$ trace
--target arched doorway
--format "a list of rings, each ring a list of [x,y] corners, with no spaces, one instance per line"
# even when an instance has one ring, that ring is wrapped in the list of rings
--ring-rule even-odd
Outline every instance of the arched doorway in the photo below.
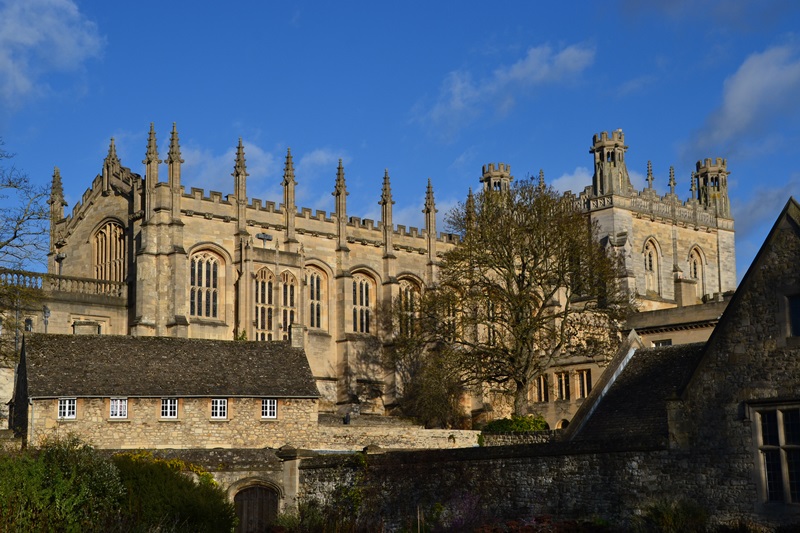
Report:
[[[254,485],[246,488],[238,492],[234,498],[234,502],[239,524],[236,529],[236,533],[261,533],[266,530],[267,526],[273,523],[277,517],[279,496],[275,490],[261,485]]]

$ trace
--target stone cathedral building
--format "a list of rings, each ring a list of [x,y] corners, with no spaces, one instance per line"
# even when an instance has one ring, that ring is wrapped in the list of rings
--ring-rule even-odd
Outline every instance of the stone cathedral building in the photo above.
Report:
[[[346,174],[340,161],[331,185],[336,209],[330,213],[303,208],[295,203],[296,176],[291,151],[287,151],[283,176],[283,197],[278,203],[248,197],[245,151],[240,139],[228,194],[187,187],[177,129],[174,125],[165,160],[158,154],[155,129],[151,126],[141,175],[122,165],[112,140],[101,170],[70,214],[66,212],[60,174],[55,169],[50,200],[51,220],[48,273],[43,284],[49,292],[47,325],[39,313],[30,314],[31,330],[53,333],[90,333],[228,340],[290,340],[303,346],[320,395],[320,411],[335,411],[339,404],[358,404],[363,412],[381,413],[392,400],[392,379],[375,360],[379,349],[377,311],[381,304],[406,293],[422,291],[436,281],[439,256],[457,243],[457,237],[437,231],[433,188],[429,180],[424,205],[424,228],[400,226],[394,219],[389,173],[384,174],[380,196],[381,220],[361,219],[348,215]],[[594,159],[593,183],[574,197],[590,217],[601,223],[603,245],[626,262],[626,286],[636,295],[642,310],[666,309],[709,301],[736,288],[733,221],[728,197],[726,160],[701,160],[691,178],[691,198],[683,202],[676,193],[675,173],[670,169],[667,195],[656,193],[649,163],[646,189],[637,192],[631,184],[625,161],[626,147],[622,130],[595,135],[590,151]],[[508,164],[485,165],[479,181],[487,188],[503,188],[513,180]],[[543,402],[564,397],[564,378],[555,377],[530,393]],[[572,390],[585,396],[601,372],[598,368],[587,383],[572,382]],[[585,380],[587,376],[572,372],[565,379]],[[479,397],[470,407],[478,410],[483,404]]]

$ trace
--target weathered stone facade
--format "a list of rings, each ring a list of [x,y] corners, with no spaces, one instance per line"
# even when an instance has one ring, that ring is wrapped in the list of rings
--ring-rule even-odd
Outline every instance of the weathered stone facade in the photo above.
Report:
[[[701,506],[716,523],[734,523],[739,520],[765,526],[800,524],[796,485],[800,480],[800,466],[795,462],[800,403],[800,203],[790,200],[707,343],[665,348],[638,349],[635,343],[619,354],[559,440],[545,444],[460,450],[367,455],[365,468],[337,457],[318,457],[305,460],[300,469],[300,492],[311,497],[328,498],[335,471],[341,479],[359,483],[365,494],[372,494],[370,513],[383,517],[390,530],[409,525],[408,520],[438,505],[462,510],[465,502],[492,517],[527,517],[543,515],[605,519],[622,526],[630,523],[652,503],[666,500],[687,500]]]
[[[54,173],[51,200],[51,245],[47,276],[29,281],[44,288],[50,313],[49,333],[91,333],[221,339],[281,340],[289,337],[289,323],[304,325],[304,348],[321,396],[319,410],[342,413],[346,410],[382,414],[393,401],[393,375],[375,363],[381,346],[376,315],[382,304],[396,298],[403,286],[422,291],[437,280],[437,260],[457,241],[455,236],[437,232],[433,187],[428,183],[424,206],[425,228],[411,228],[394,223],[390,178],[386,171],[380,192],[381,221],[349,217],[344,167],[339,164],[333,185],[334,213],[315,212],[295,205],[296,180],[291,151],[286,154],[281,203],[247,197],[245,151],[240,142],[233,166],[232,195],[184,186],[177,128],[173,127],[166,161],[159,159],[155,130],[151,125],[142,176],[121,165],[113,141],[101,171],[70,213],[65,213],[60,173]],[[727,202],[727,170],[724,160],[700,162],[692,179],[693,197],[684,203],[675,195],[675,179],[671,174],[669,195],[656,195],[650,171],[647,188],[637,193],[629,183],[622,132],[596,134],[591,150],[596,160],[593,183],[574,199],[600,225],[602,243],[626,263],[628,288],[635,292],[643,310],[693,304],[735,288],[733,222]],[[549,374],[547,399],[536,406],[554,428],[571,418],[581,400],[581,371],[588,370],[594,383],[604,368],[591,360],[569,361]],[[512,182],[511,167],[502,163],[483,166],[480,182],[488,188]],[[567,372],[573,394],[563,399],[558,393],[556,373]],[[467,407],[478,413],[496,398],[476,396]],[[29,312],[33,331],[45,331],[40,310]],[[166,182],[158,175],[166,162]],[[646,260],[645,247],[651,246],[653,255]],[[535,401],[539,391],[534,386],[530,398]]]

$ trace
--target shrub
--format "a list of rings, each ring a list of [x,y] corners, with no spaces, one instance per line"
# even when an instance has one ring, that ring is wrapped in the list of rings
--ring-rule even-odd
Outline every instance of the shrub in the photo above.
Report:
[[[4,472],[0,478],[0,531],[31,531],[76,532],[109,531],[115,529],[119,515],[117,510],[124,494],[124,488],[120,480],[117,470],[111,462],[74,436],[64,438],[47,440],[39,448],[32,448],[14,455],[0,455],[0,471]]]
[[[687,500],[662,500],[647,505],[635,525],[635,529],[644,533],[703,533],[707,530],[708,515],[705,510],[695,503]]]
[[[167,460],[155,458],[148,452],[129,454],[118,454],[112,458],[119,471],[121,480],[127,490],[122,509],[124,521],[134,527],[133,531],[162,530],[166,527],[175,532],[206,532],[229,531],[236,525],[235,507],[228,500],[225,492],[218,487],[211,475],[195,465],[179,460]]]
[[[483,428],[482,433],[517,433],[546,430],[548,426],[544,418],[540,415],[532,415],[522,416],[512,415],[511,418],[506,418],[494,420],[486,424]]]

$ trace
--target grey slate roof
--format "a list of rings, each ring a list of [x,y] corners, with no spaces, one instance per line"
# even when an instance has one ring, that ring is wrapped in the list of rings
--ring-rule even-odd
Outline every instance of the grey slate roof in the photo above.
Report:
[[[319,396],[304,350],[290,347],[288,342],[258,342],[99,335],[67,335],[27,334],[24,341],[25,359],[27,367],[28,395],[33,398],[42,397],[85,396],[106,397],[111,396],[252,397],[315,398]]]
[[[601,390],[593,390],[595,405],[594,411],[585,422],[583,426],[572,438],[573,442],[590,441],[594,443],[613,443],[617,448],[640,447],[660,447],[668,445],[668,427],[667,400],[679,396],[691,377],[704,352],[705,343],[690,344],[655,348],[638,348],[603,396]]]

